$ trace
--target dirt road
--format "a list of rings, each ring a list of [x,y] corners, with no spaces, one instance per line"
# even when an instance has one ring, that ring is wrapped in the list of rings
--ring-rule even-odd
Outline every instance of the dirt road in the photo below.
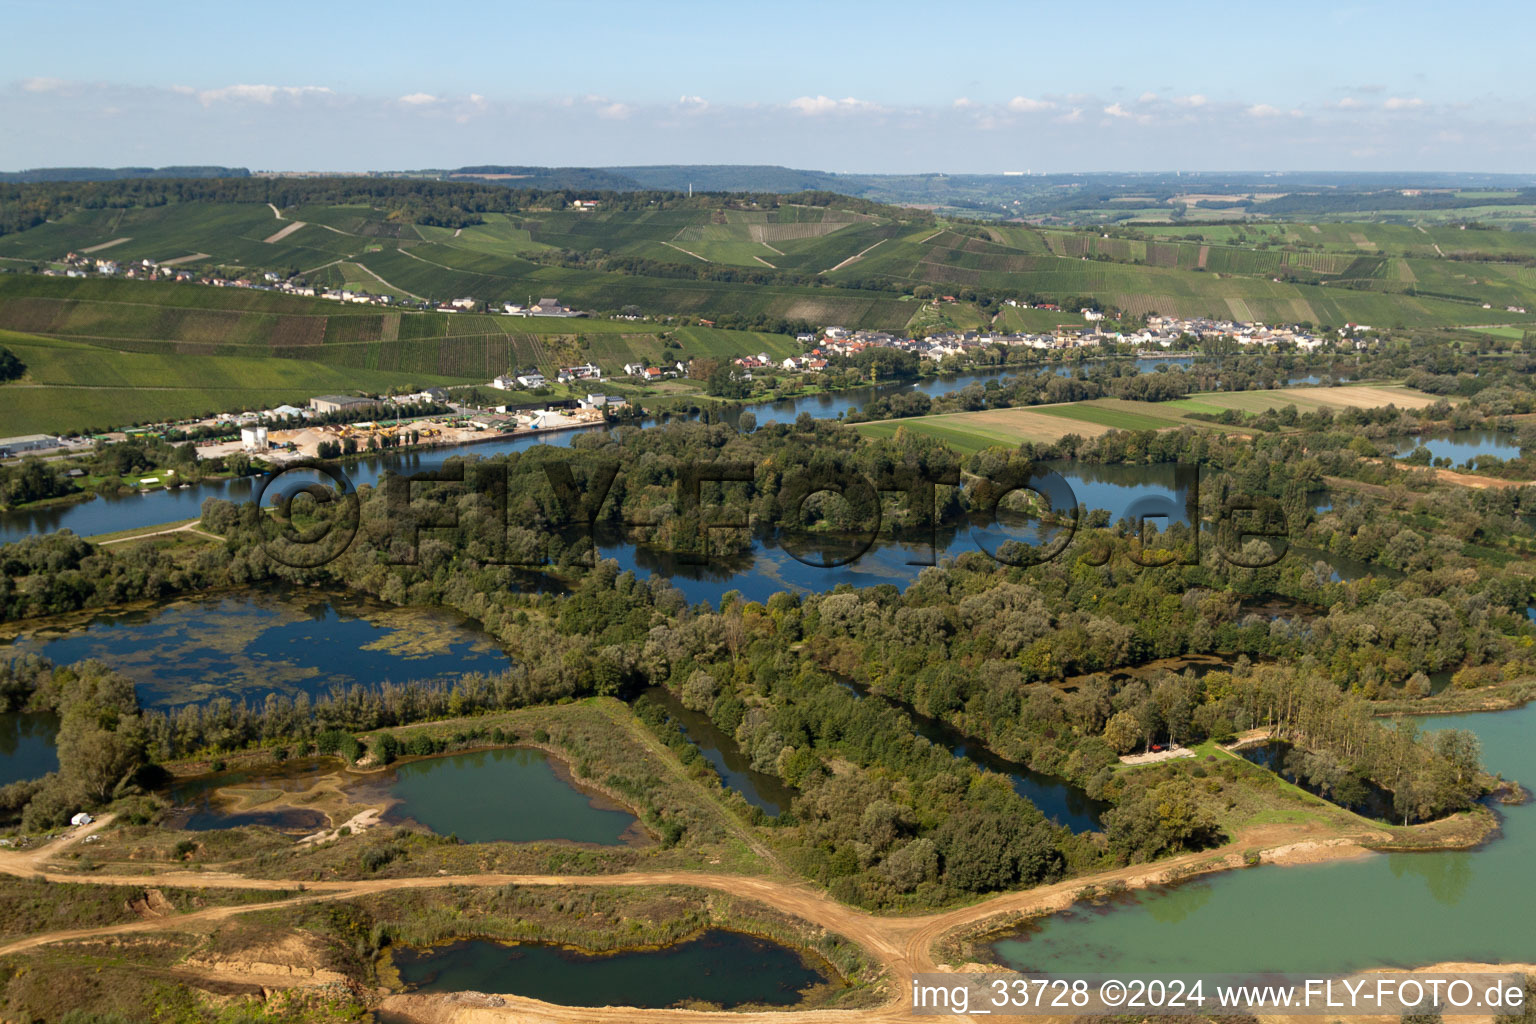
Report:
[[[1381,837],[1370,829],[1351,836],[1330,835],[1320,826],[1275,825],[1248,830],[1220,849],[1188,854],[1147,865],[1135,865],[992,898],[941,913],[909,917],[881,917],[840,904],[807,883],[778,878],[678,871],[575,876],[495,873],[316,882],[251,878],[228,872],[172,870],[147,874],[80,874],[46,871],[46,862],[111,821],[109,817],[36,850],[0,853],[0,872],[55,881],[149,888],[184,886],[278,891],[302,888],[303,894],[261,904],[224,907],[97,928],[40,933],[0,946],[0,956],[58,942],[164,930],[186,931],[245,912],[409,889],[520,886],[688,886],[719,891],[774,907],[857,943],[884,968],[891,983],[891,1002],[875,1009],[793,1012],[794,1022],[896,1021],[909,1019],[907,976],[915,972],[946,970],[934,960],[934,944],[947,933],[1011,914],[1034,914],[1062,909],[1074,902],[1086,887],[1116,884],[1133,889],[1167,882],[1191,874],[1242,866],[1244,851],[1260,848],[1271,852],[1267,859],[1277,863],[1366,855],[1360,844]],[[667,1010],[565,1008],[513,996],[498,996],[503,1005],[476,1005],[457,995],[404,994],[386,998],[385,1007],[422,1020],[472,1024],[518,1021],[580,1022],[697,1021],[784,1021],[783,1012],[717,1014]]]

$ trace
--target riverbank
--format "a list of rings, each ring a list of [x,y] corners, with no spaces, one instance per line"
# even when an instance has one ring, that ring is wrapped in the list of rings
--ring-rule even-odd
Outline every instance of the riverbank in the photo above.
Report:
[[[1495,685],[1466,690],[1446,690],[1433,696],[1408,700],[1388,700],[1372,702],[1375,712],[1379,717],[1453,715],[1518,709],[1536,698],[1536,679],[1524,678]]]

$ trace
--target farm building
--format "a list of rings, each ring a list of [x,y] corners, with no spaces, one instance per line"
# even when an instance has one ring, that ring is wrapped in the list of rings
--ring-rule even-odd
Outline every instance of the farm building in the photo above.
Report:
[[[320,413],[332,413],[369,406],[375,406],[379,404],[376,399],[352,396],[324,395],[310,398],[310,409]]]
[[[59,439],[54,436],[42,434],[32,434],[0,439],[0,455],[11,455],[54,448],[59,446]]]

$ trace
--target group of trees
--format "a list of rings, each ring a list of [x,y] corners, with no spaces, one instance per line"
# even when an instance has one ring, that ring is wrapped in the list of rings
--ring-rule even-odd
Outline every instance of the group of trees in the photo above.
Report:
[[[23,376],[26,371],[26,366],[13,352],[6,348],[0,346],[0,382],[18,379]]]
[[[0,706],[10,711],[18,707],[56,712],[60,720],[57,742],[59,770],[40,779],[19,782],[0,788],[0,820],[19,820],[29,831],[63,825],[75,811],[100,805],[139,788],[141,771],[148,765],[144,719],[139,713],[132,680],[94,661],[56,669],[36,659],[24,657],[0,664]]]

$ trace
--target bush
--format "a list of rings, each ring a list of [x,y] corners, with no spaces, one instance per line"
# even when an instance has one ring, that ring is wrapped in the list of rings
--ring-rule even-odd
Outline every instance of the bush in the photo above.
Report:
[[[336,755],[349,762],[354,762],[361,756],[365,749],[359,740],[346,731],[333,729],[323,732],[317,737],[316,746],[319,753]]]
[[[406,856],[407,851],[397,843],[389,843],[370,847],[363,851],[359,859],[364,869],[370,872],[376,872],[393,861]]]
[[[26,831],[41,831],[66,825],[73,813],[80,809],[80,800],[74,789],[56,775],[50,775],[32,797],[22,814],[22,828]]]
[[[376,758],[380,764],[390,764],[397,758],[402,749],[402,744],[392,733],[382,733],[374,739],[374,750]]]

